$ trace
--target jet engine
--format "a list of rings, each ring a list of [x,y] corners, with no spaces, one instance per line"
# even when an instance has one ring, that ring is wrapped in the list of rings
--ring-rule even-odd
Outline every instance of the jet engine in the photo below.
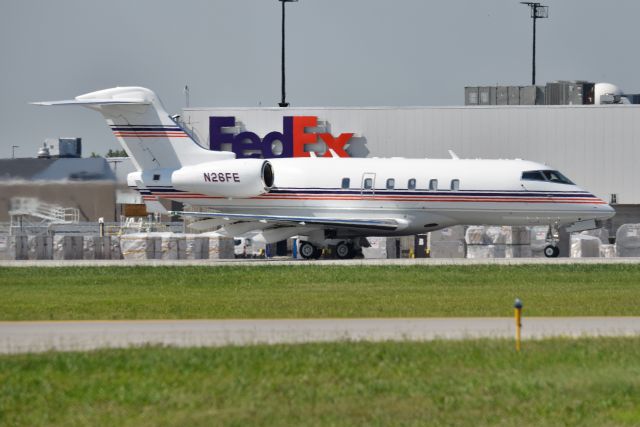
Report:
[[[258,196],[269,192],[274,182],[274,175],[272,166],[270,162],[262,159],[233,159],[202,163],[190,166],[186,166],[174,171],[171,176],[171,183],[175,189],[193,193],[203,194],[209,196],[216,196],[234,198],[244,198]]]

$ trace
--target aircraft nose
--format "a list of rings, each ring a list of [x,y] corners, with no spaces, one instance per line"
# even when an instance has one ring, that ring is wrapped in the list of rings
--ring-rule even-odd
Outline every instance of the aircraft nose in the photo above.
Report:
[[[610,205],[609,204],[605,204],[600,206],[599,213],[600,214],[599,219],[608,219],[613,217],[616,213],[615,209]]]

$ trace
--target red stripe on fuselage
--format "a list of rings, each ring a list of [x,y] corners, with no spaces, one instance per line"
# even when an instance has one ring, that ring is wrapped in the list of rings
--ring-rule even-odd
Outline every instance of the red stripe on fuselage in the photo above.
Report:
[[[118,137],[164,137],[166,136],[183,138],[181,137],[188,137],[188,135],[183,132],[174,132],[176,133],[168,132],[114,132],[114,135]]]
[[[254,200],[295,200],[310,201],[314,200],[325,201],[364,201],[368,200],[375,201],[427,202],[446,202],[469,203],[534,203],[579,204],[589,204],[598,205],[607,204],[603,200],[595,198],[556,198],[550,197],[542,198],[526,198],[522,197],[514,198],[498,198],[454,196],[431,197],[399,196],[360,196],[356,195],[334,196],[320,196],[275,195],[276,194],[267,194],[250,198]],[[160,198],[171,199],[223,199],[226,197],[218,196],[209,196],[202,194],[180,194],[152,193]]]

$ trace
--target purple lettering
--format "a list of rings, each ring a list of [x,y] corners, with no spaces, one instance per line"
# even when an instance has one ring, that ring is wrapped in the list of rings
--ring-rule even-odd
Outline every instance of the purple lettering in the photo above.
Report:
[[[239,174],[237,173],[233,173],[233,178],[234,182],[240,182]]]
[[[221,128],[228,127],[235,127],[235,117],[231,116],[229,117],[210,117],[209,121],[210,141],[209,145],[211,150],[218,151],[229,151],[233,147],[234,135],[230,133],[223,133]],[[229,147],[223,147],[223,144],[229,144]]]
[[[233,146],[232,151],[236,154],[236,158],[260,158],[263,150],[263,145],[259,136],[252,132],[240,132],[233,140]]]
[[[283,132],[270,132],[264,137],[263,144],[263,148],[264,158],[277,158],[282,157],[284,158],[293,157],[293,116],[283,117]],[[276,155],[273,151],[273,146],[276,141],[280,141],[282,148],[282,152]]]
[[[225,182],[225,177],[224,172],[223,174],[222,172],[218,174],[218,178],[219,182]]]
[[[232,177],[232,174],[227,172],[226,174],[225,172],[225,177],[227,182],[231,181]]]
[[[330,133],[306,133],[305,128],[314,127],[317,122],[317,116],[286,116],[282,118],[282,132],[276,131],[267,133],[262,140],[256,133],[245,131],[235,135],[228,132],[236,126],[236,118],[232,116],[217,117],[213,116],[209,118],[209,146],[212,151],[231,151],[235,153],[237,158],[286,158],[300,156],[308,157],[308,153],[304,150],[304,146],[312,143],[320,137],[326,146],[333,149],[341,158],[350,156],[343,148],[350,140],[353,134],[349,133],[344,133],[335,138]],[[226,176],[226,182],[232,179]],[[298,124],[295,130],[294,123]],[[218,177],[219,182],[223,179]]]
[[[216,173],[211,173],[210,178],[211,176],[211,181],[214,182],[218,182],[217,175]]]
[[[210,174],[209,173],[205,173],[203,174],[204,176],[204,181],[207,182],[211,182]]]

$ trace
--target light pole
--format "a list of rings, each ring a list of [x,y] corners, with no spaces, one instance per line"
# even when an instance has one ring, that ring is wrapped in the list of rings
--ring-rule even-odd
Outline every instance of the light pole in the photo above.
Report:
[[[285,3],[292,2],[296,2],[299,0],[279,0],[282,5],[282,27],[281,31],[282,35],[281,40],[281,101],[278,105],[281,107],[288,107],[289,103],[286,102],[285,79]]]
[[[520,3],[530,7],[531,13],[531,17],[533,21],[533,44],[532,67],[532,85],[535,85],[536,77],[536,23],[537,19],[548,18],[548,6],[542,5],[536,2],[522,2]]]
[[[12,159],[16,158],[15,157],[15,149],[20,147],[16,145],[12,145]]]

